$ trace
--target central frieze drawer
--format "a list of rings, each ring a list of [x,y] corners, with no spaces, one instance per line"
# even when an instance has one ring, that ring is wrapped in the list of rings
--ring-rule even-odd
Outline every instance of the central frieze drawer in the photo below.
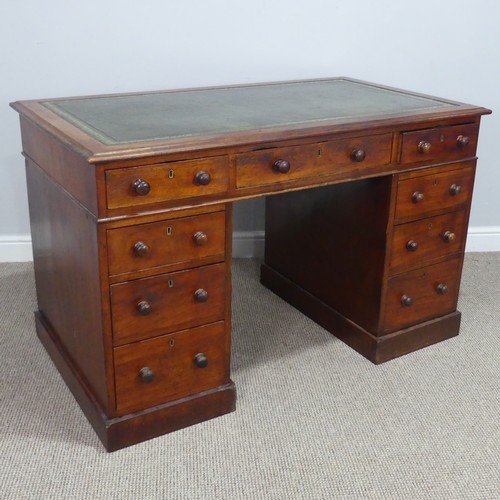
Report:
[[[166,333],[188,328],[224,319],[225,279],[225,266],[223,263],[190,270],[176,272],[122,283],[111,286],[111,302],[114,344],[119,345],[151,337],[161,333]]]
[[[177,263],[185,263],[211,256],[220,256],[220,260],[224,260],[225,242],[225,212],[208,214],[182,218],[112,229],[107,231],[109,270],[110,275],[132,272]]]
[[[455,311],[458,296],[460,272],[460,258],[458,257],[447,261],[389,278],[386,294],[384,332],[391,332],[410,325]]]
[[[217,387],[228,382],[225,372],[224,347],[224,322],[217,323],[154,338],[120,347],[114,349],[115,376],[116,382],[116,404],[118,412],[135,411]]]
[[[237,179],[237,188],[250,187],[325,175],[332,175],[350,170],[357,172],[367,167],[382,166],[390,163],[391,158],[392,134],[381,134],[381,135],[358,137],[305,145],[260,150],[236,155]]]
[[[179,199],[211,195],[225,192],[228,187],[229,162],[227,156],[221,156],[146,166],[125,168],[106,171],[106,182],[107,208],[113,209],[158,203]]]

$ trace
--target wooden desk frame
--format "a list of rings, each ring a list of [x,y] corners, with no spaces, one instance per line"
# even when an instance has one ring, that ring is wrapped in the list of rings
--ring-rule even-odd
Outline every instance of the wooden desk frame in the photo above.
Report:
[[[476,161],[475,157],[480,118],[490,110],[440,99],[451,106],[442,109],[328,121],[230,133],[112,145],[103,144],[36,100],[12,104],[19,111],[27,175],[39,311],[35,314],[38,335],[107,450],[112,451],[235,410],[236,392],[230,376],[232,202],[266,195],[266,255],[261,282],[376,364],[454,336],[459,333],[460,313],[456,310]],[[156,286],[156,280],[188,280],[210,268],[222,281],[217,313],[204,306],[205,324],[198,324],[199,313],[180,314],[176,320],[158,314],[148,325],[148,333],[126,325],[128,292],[144,282]],[[123,263],[130,255],[115,255],[110,232],[124,238],[126,228],[154,231],[158,224],[185,224],[180,229],[211,217],[221,221],[210,241],[218,240],[219,250],[161,263],[151,267],[128,269]],[[179,345],[179,352],[195,353],[198,341],[211,352],[209,372],[189,367],[164,397],[158,388],[144,397],[137,380],[127,372],[140,352],[153,355],[158,346]],[[135,176],[158,182],[158,190],[142,195],[128,187]],[[414,252],[419,246],[406,235],[416,234],[430,243],[418,254]],[[416,300],[400,290],[413,286],[423,295]],[[141,370],[141,381],[149,385],[154,374]],[[173,198],[168,195],[167,175],[175,181]],[[191,311],[192,303],[179,301],[180,311]],[[209,175],[208,184],[196,177],[200,171]],[[194,360],[203,369],[204,357]],[[410,96],[419,95],[388,88]]]

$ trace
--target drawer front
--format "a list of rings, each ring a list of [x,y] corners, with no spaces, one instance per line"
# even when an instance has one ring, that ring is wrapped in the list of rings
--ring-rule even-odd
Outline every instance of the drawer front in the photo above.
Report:
[[[236,155],[237,183],[238,188],[250,187],[325,175],[329,175],[350,170],[355,171],[366,168],[390,163],[392,142],[392,134],[385,134],[381,135],[369,136],[313,144],[280,148],[274,148]],[[278,169],[281,161],[281,168],[283,172]]]
[[[427,161],[445,161],[461,159],[475,156],[476,152],[479,128],[479,124],[468,124],[446,127],[441,127],[402,133],[400,164],[404,164]]]
[[[400,220],[418,218],[437,210],[457,210],[465,206],[469,202],[472,192],[474,177],[474,168],[472,166],[439,174],[417,177],[399,181],[398,186],[395,219]]]
[[[228,181],[229,163],[227,157],[215,157],[202,159],[176,162],[149,166],[107,170],[106,178],[107,205],[109,209],[137,206],[185,198],[203,196],[225,192],[228,187]]]
[[[225,242],[225,212],[209,214],[175,219],[108,230],[107,234],[109,271],[110,275],[137,271],[165,265],[184,262],[188,263],[195,260],[211,256],[220,256],[220,260],[224,260]]]
[[[224,319],[225,281],[225,264],[217,264],[200,268],[161,275],[118,284],[111,286],[111,301],[114,344],[118,345],[151,337],[161,333],[166,333],[188,328]]]
[[[453,312],[456,308],[459,284],[460,258],[455,258],[448,261],[389,278],[386,295],[384,331],[386,333],[426,320]]]
[[[121,412],[139,410],[220,386],[228,382],[225,377],[224,362],[224,323],[221,322],[191,329],[120,347],[114,349],[114,354],[117,410]],[[205,359],[207,364],[203,366]]]
[[[464,246],[466,231],[465,210],[439,216],[423,219],[413,222],[395,226],[392,238],[390,268],[391,272],[403,269],[407,269],[425,265],[425,261],[436,259],[454,253],[461,252]]]

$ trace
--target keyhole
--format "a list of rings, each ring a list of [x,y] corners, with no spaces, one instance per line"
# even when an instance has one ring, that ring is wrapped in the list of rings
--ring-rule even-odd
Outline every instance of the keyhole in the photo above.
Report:
[[[175,282],[171,279],[170,279],[167,281],[168,287],[173,287],[174,283]]]
[[[171,227],[167,227],[167,234],[169,237],[172,233],[172,229]]]
[[[321,156],[321,149],[319,148],[317,152],[318,157]]]
[[[171,179],[174,178],[174,170],[172,169],[170,169],[168,173],[168,177]]]
[[[171,339],[169,343],[170,343],[170,347],[174,347],[175,341],[174,339]]]

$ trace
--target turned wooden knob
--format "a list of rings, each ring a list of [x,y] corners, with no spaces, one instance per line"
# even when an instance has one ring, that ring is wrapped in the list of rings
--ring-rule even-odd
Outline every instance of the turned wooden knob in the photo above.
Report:
[[[401,302],[405,307],[409,307],[413,305],[414,299],[407,295],[408,294],[403,294],[401,298]]]
[[[459,135],[457,138],[457,143],[458,147],[466,147],[470,142],[470,138],[467,136]]]
[[[143,257],[148,255],[150,249],[149,248],[144,242],[140,241],[139,241],[137,242],[136,242],[133,248],[135,254],[140,257]]]
[[[288,173],[290,169],[290,164],[287,160],[279,159],[274,162],[273,167],[272,167],[274,171],[281,173]]]
[[[196,173],[194,180],[196,184],[201,185],[207,185],[211,182],[211,177],[209,173],[205,171],[200,171]]]
[[[201,288],[197,290],[196,290],[194,294],[195,301],[198,302],[202,303],[207,302],[208,298],[208,292],[205,290]]]
[[[423,154],[428,154],[431,148],[431,143],[430,143],[426,141],[420,141],[418,145],[418,151]]]
[[[143,196],[147,195],[150,191],[150,184],[146,181],[142,179],[136,179],[132,184],[132,186],[137,195]]]
[[[143,315],[147,315],[151,313],[151,307],[150,303],[144,300],[142,300],[136,304],[136,308],[139,314]]]
[[[154,372],[148,367],[143,367],[139,372],[139,378],[145,383],[149,383],[153,381],[154,379]]]
[[[207,356],[203,353],[198,353],[194,358],[194,363],[200,368],[206,368],[208,365],[208,360]]]
[[[443,238],[444,242],[448,243],[453,242],[456,238],[456,234],[451,231],[445,231],[447,232],[443,233]]]
[[[448,289],[447,285],[443,283],[439,283],[436,287],[436,292],[440,295],[444,295],[448,293]]]
[[[462,186],[458,184],[452,184],[450,187],[449,192],[451,196],[456,196],[460,194],[463,190]]]
[[[363,161],[365,159],[366,155],[365,151],[362,149],[354,149],[351,153],[351,155],[350,156],[352,161],[359,162]]]
[[[208,237],[204,232],[200,231],[198,231],[193,235],[193,239],[194,243],[198,246],[205,246],[208,242]]]
[[[415,203],[419,203],[423,201],[424,199],[424,194],[421,192],[417,192],[419,191],[415,192],[414,192],[412,196],[412,202]]]
[[[417,242],[413,240],[409,240],[406,245],[406,249],[409,251],[416,251],[418,248],[418,244]]]

